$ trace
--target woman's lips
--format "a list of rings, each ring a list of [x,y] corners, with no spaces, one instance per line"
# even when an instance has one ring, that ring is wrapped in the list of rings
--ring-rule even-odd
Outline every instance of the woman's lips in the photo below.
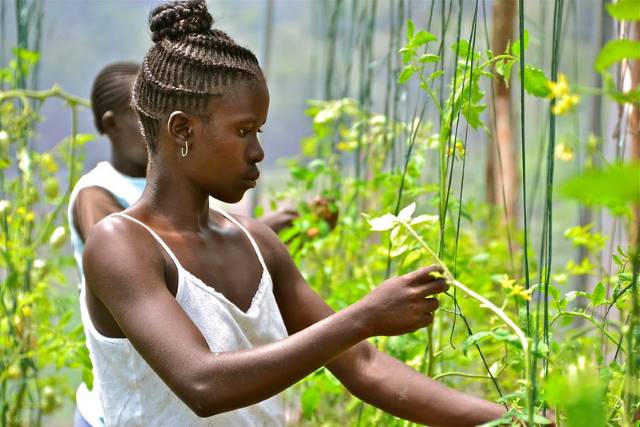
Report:
[[[245,176],[244,180],[250,188],[251,188],[255,187],[260,176],[259,170],[255,172],[250,174],[246,176]]]
[[[260,176],[260,172],[258,171],[255,172],[247,175],[244,179],[250,181],[254,181],[254,182],[258,180]]]

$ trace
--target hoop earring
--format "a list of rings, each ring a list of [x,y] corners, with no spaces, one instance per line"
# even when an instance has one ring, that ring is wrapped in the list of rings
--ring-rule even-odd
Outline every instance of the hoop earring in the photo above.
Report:
[[[189,141],[187,140],[185,140],[185,146],[183,147],[181,147],[181,155],[183,158],[187,156],[189,148]]]

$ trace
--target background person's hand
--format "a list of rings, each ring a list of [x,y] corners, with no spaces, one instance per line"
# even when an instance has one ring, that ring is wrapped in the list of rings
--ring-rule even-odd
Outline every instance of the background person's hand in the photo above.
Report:
[[[260,220],[261,221],[275,232],[277,233],[283,229],[291,226],[294,219],[298,217],[299,213],[295,209],[286,207],[281,207],[275,211],[264,215]]]
[[[370,336],[388,336],[405,334],[429,325],[433,322],[433,312],[438,308],[439,304],[436,298],[429,297],[443,292],[448,289],[445,279],[432,277],[431,273],[436,272],[442,274],[442,268],[432,265],[401,276],[390,278],[381,284],[357,303],[364,312]]]

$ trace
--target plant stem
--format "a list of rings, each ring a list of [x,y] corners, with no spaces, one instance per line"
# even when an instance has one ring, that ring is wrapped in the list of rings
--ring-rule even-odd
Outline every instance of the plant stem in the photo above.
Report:
[[[467,378],[478,379],[482,379],[491,380],[491,377],[489,376],[478,374],[472,374],[461,372],[457,372],[451,371],[453,372],[447,372],[431,377],[435,380],[439,380],[446,377],[454,376]]]
[[[525,375],[524,382],[528,391],[530,391],[530,351],[528,339],[522,330],[508,317],[506,313],[487,299],[472,290],[454,278],[446,265],[429,246],[415,231],[411,225],[402,219],[396,218],[397,222],[407,229],[407,230],[419,243],[422,247],[436,262],[444,271],[448,282],[482,304],[481,307],[487,308],[496,314],[507,326],[511,328],[518,337],[524,353],[525,371]],[[533,406],[533,401],[528,403]],[[531,396],[528,392],[526,396]]]
[[[0,103],[1,103],[8,99],[15,98],[21,99],[25,113],[30,112],[30,107],[27,98],[30,98],[42,101],[51,97],[56,97],[64,100],[72,106],[79,105],[89,108],[92,106],[89,101],[69,94],[62,89],[59,85],[55,84],[50,89],[41,91],[25,90],[18,90],[0,91]]]

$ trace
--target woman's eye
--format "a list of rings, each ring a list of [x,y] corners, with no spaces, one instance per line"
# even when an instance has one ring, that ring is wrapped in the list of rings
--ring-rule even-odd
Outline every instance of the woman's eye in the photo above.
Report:
[[[245,129],[239,129],[239,136],[243,137],[247,135],[248,131]]]

